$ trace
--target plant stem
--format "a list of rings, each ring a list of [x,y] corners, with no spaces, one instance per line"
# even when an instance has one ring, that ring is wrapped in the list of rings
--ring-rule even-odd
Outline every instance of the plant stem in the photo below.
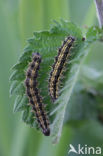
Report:
[[[99,23],[100,29],[103,25],[103,0],[95,0],[96,10]]]

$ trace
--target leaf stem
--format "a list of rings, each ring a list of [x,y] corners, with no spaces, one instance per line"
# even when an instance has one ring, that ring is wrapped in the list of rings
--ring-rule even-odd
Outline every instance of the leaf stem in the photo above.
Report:
[[[95,0],[96,10],[99,23],[100,29],[103,25],[103,0]]]

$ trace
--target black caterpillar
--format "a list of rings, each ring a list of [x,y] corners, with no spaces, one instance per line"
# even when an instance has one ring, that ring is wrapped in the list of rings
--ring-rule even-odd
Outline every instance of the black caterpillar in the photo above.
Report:
[[[29,99],[30,104],[32,107],[34,113],[36,117],[38,123],[41,128],[43,133],[45,136],[49,136],[50,135],[50,131],[48,118],[44,108],[44,105],[42,101],[42,96],[41,98],[40,93],[37,87],[37,81],[38,73],[40,66],[41,61],[41,57],[39,53],[33,53],[32,61],[29,65],[28,69],[27,70],[25,83],[26,87],[26,92]]]
[[[69,58],[70,54],[70,50],[75,40],[75,38],[70,36],[63,42],[62,46],[58,49],[58,54],[55,58],[54,65],[53,63],[52,69],[50,73],[49,84],[49,92],[51,97],[53,101],[53,102],[58,98],[58,94],[59,86],[62,74],[66,63],[68,58]]]

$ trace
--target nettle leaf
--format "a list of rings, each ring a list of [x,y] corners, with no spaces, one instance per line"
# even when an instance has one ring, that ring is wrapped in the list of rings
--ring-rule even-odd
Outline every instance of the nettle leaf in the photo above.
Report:
[[[18,95],[16,98],[14,105],[14,112],[16,112],[20,111],[25,110],[26,106],[27,108],[28,99],[26,95],[21,96],[23,95]]]
[[[12,67],[13,73],[11,74],[10,81],[11,81],[10,94],[16,94],[17,96],[14,107],[14,112],[21,111],[22,111],[22,120],[26,123],[33,127],[37,127],[35,120],[33,117],[33,113],[31,111],[31,106],[28,106],[28,102],[26,94],[24,82],[25,80],[25,76],[28,65],[31,60],[32,54],[34,52],[38,52],[41,54],[42,60],[39,73],[38,80],[38,86],[41,92],[41,94],[44,98],[43,103],[47,104],[47,111],[49,111],[50,120],[51,122],[51,130],[52,132],[53,142],[57,143],[58,142],[61,135],[63,124],[67,106],[70,102],[69,101],[77,81],[83,62],[85,58],[88,53],[87,47],[88,47],[90,43],[94,41],[94,37],[93,39],[94,34],[93,32],[89,30],[87,34],[87,38],[84,42],[83,38],[82,33],[80,28],[79,28],[74,24],[73,23],[61,20],[60,24],[59,22],[54,22],[49,31],[34,32],[34,36],[30,39],[28,41],[28,45],[24,50],[23,54],[20,57],[17,63]],[[75,37],[75,42],[73,46],[72,53],[72,54],[67,65],[67,70],[64,76],[63,82],[63,86],[60,91],[60,96],[56,102],[56,105],[52,105],[50,97],[48,94],[48,79],[51,68],[52,65],[54,61],[54,57],[57,55],[57,51],[58,49],[61,45],[64,40],[67,36],[71,36]],[[95,37],[96,39],[99,37]]]
[[[86,36],[88,40],[87,39],[88,42],[99,41],[103,41],[103,27],[101,30],[99,27],[93,26],[89,28],[86,34]]]
[[[16,70],[11,74],[10,79],[10,81],[19,80],[20,81],[24,80],[25,76],[25,73],[22,71],[18,73],[18,70]]]
[[[10,88],[10,95],[14,94],[19,95],[23,95],[25,90],[24,83],[16,80],[12,82]]]
[[[38,129],[38,126],[35,120],[34,115],[31,111],[31,107],[30,109],[29,107],[25,109],[22,113],[22,121],[23,121],[27,124],[28,124],[32,127],[34,127]]]

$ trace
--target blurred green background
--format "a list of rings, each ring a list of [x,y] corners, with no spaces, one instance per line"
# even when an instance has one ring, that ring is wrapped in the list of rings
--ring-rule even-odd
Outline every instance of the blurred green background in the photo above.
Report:
[[[9,96],[9,83],[10,69],[12,65],[16,63],[19,56],[22,52],[28,38],[32,37],[34,31],[48,29],[53,20],[58,20],[61,18],[72,21],[79,25],[85,33],[87,26],[91,26],[94,24],[98,24],[94,2],[91,0],[84,0],[86,1],[80,0],[0,0],[0,156],[63,156],[67,155],[68,150],[68,146],[78,132],[74,132],[70,125],[66,125],[63,129],[62,137],[58,145],[51,145],[51,139],[45,137],[40,133],[24,124],[20,119],[21,113],[13,114],[13,103],[15,97],[11,98]],[[88,58],[88,62],[91,62],[91,52]]]

